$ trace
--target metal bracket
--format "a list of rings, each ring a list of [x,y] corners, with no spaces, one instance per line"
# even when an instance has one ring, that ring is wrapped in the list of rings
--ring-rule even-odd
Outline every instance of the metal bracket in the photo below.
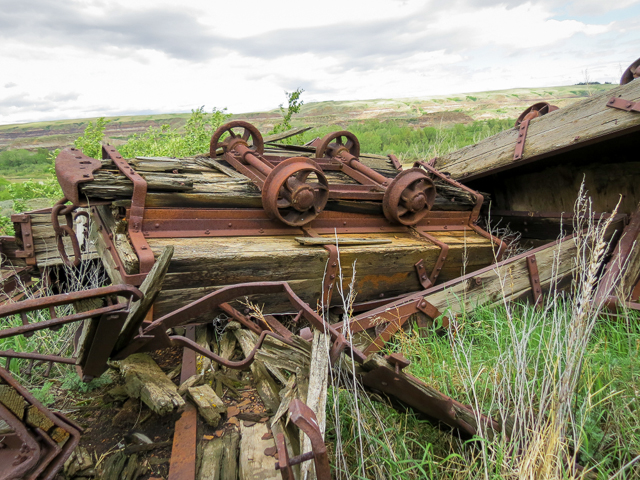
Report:
[[[426,270],[424,266],[424,260],[420,259],[414,266],[420,283],[423,288],[427,289],[433,285],[428,276],[427,275]]]
[[[530,121],[528,118],[522,121],[519,127],[518,137],[513,158],[514,160],[518,160],[522,158],[526,138]]]
[[[446,243],[442,242],[436,238],[422,230],[423,229],[413,228],[420,236],[441,248],[440,254],[428,279],[430,285],[426,286],[424,285],[422,277],[419,272],[419,278],[422,285],[426,289],[435,284],[438,276],[443,267],[447,257],[449,247]],[[419,269],[418,265],[421,261],[416,264],[416,269]],[[424,271],[424,266],[421,267]]]
[[[449,327],[450,321],[448,317],[442,315],[442,314],[436,307],[423,298],[418,301],[416,305],[418,310],[425,314],[434,320],[442,316],[442,328],[445,329]]]
[[[57,157],[55,161],[55,170],[57,178],[65,197],[76,206],[80,206],[80,197],[78,187],[79,184],[94,181],[93,173],[101,167],[102,162],[98,159],[91,158],[85,155],[79,150],[74,147],[69,149],[64,149]]]
[[[278,454],[278,461],[275,465],[275,469],[280,470],[284,480],[294,480],[294,475],[291,467],[312,459],[314,460],[316,476],[318,480],[331,480],[331,474],[327,450],[315,413],[308,406],[298,399],[293,399],[289,406],[289,413],[291,421],[303,432],[307,435],[311,443],[312,451],[304,453],[292,458],[289,457],[283,433],[278,434],[276,440],[276,446]]]
[[[131,207],[129,212],[128,231],[132,246],[139,259],[139,274],[146,274],[150,271],[155,261],[154,256],[142,232],[147,186],[145,179],[134,170],[119,153],[114,147],[102,145],[102,149],[103,159],[110,159],[114,164],[133,184],[133,192],[131,200]]]
[[[335,245],[328,243],[322,247],[329,252],[329,257],[326,265],[326,269],[323,281],[322,302],[325,309],[329,307],[334,289],[336,279],[338,275],[338,249]],[[320,238],[320,236],[314,229],[306,227],[302,227],[302,229],[307,236],[315,238]]]
[[[403,170],[403,168],[400,162],[396,156],[392,154],[389,154],[388,157],[390,160],[393,166],[396,170],[401,171]]]
[[[16,238],[20,238],[22,245],[22,250],[16,250],[14,255],[18,258],[25,258],[27,265],[36,265],[35,249],[32,231],[31,218],[29,215],[17,214],[19,215],[11,215],[11,220],[14,224]]]
[[[539,308],[542,306],[542,295],[543,295],[540,283],[539,275],[535,253],[526,257],[526,260],[533,297],[535,306]]]
[[[612,97],[607,103],[607,107],[613,108],[629,112],[640,112],[640,102],[635,102],[623,99],[623,98]]]

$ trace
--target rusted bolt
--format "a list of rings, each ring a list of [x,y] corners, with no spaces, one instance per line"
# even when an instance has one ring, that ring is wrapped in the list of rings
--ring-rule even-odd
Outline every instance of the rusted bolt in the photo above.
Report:
[[[115,270],[118,271],[120,270],[120,266],[115,266]]]
[[[159,223],[155,223],[154,226],[156,229],[159,228],[160,228],[160,224]]]
[[[580,136],[575,136],[574,139],[574,141],[578,141],[580,138]]]
[[[147,250],[147,246],[141,246],[141,250]]]
[[[108,251],[110,251],[112,247],[110,246],[108,246],[106,247]]]
[[[29,237],[30,235],[29,231],[28,233],[27,231],[25,234],[26,237]]]
[[[204,234],[205,233],[207,235],[211,234],[210,233],[210,230],[205,230]]]
[[[382,292],[379,296],[379,298],[384,298],[385,294],[383,293]]]
[[[615,103],[615,99],[613,97],[611,100],[610,98],[609,104],[613,104]]]
[[[112,241],[113,237],[113,234],[111,233],[110,232],[108,236]]]
[[[29,243],[27,243],[26,246],[28,248],[30,248],[32,245]]]
[[[335,274],[331,274],[333,275],[330,275],[330,278],[331,280],[335,279]]]
[[[337,264],[335,261],[333,264],[332,262],[332,267],[334,267],[334,269],[337,265]]]
[[[420,306],[423,308],[427,306],[425,305],[427,305],[425,301],[424,301],[420,303]]]
[[[91,176],[89,174],[85,174],[84,173],[83,178],[88,178]]]
[[[262,228],[260,228],[259,231],[259,233],[264,233],[264,229]]]
[[[421,278],[422,280],[426,280],[427,278],[426,274],[422,275]]]
[[[232,222],[228,223],[228,227],[231,228],[232,227],[232,223],[230,223]]]
[[[346,226],[347,224],[347,222],[345,221],[343,221],[343,225]]]

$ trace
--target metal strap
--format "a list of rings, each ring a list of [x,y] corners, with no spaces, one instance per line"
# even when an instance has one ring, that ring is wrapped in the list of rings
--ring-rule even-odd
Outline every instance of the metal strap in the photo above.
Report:
[[[612,97],[607,103],[607,107],[613,108],[630,112],[640,112],[640,102],[635,102],[616,97]]]

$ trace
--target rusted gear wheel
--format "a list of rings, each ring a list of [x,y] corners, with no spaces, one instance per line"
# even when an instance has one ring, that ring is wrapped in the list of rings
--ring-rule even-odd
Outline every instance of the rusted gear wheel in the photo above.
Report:
[[[293,157],[284,161],[274,168],[265,180],[262,192],[262,199],[263,207],[269,216],[291,226],[302,226],[313,220],[324,208],[328,199],[329,187],[327,179],[320,168],[313,160],[303,157]],[[315,179],[310,179],[309,175],[314,175]]]
[[[553,111],[558,110],[558,107],[550,104],[546,102],[541,102],[534,104],[523,111],[516,121],[515,126],[517,129],[523,121],[528,120],[542,116]]]
[[[352,133],[348,131],[339,131],[328,134],[322,138],[318,147],[316,147],[316,158],[323,158],[328,149],[332,151],[328,152],[333,155],[337,154],[339,150],[345,148],[349,153],[355,157],[359,157],[360,153],[360,145],[356,136]]]
[[[637,78],[640,78],[640,57],[630,65],[625,71],[622,76],[620,81],[620,85],[625,85]]]
[[[263,138],[258,129],[253,125],[244,121],[233,121],[220,126],[213,134],[210,143],[210,157],[215,158],[219,149],[222,149],[223,153],[233,150],[236,145],[241,144],[246,146],[258,154],[263,154],[264,150],[264,143]],[[222,141],[219,140],[226,132],[229,135]],[[240,129],[244,129],[240,135],[239,131]]]
[[[393,223],[399,223],[405,225],[414,225],[424,218],[431,209],[434,203],[436,195],[436,189],[434,184],[424,171],[418,168],[413,168],[399,173],[392,182],[385,192],[383,199],[383,211],[386,218]]]

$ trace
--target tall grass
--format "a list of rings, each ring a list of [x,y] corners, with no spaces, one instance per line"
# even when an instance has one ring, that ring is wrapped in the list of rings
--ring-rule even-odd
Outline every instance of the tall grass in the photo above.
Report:
[[[387,406],[372,404],[359,385],[346,377],[332,391],[333,404],[327,439],[336,443],[336,478],[444,478],[523,479],[616,478],[640,478],[640,426],[638,420],[640,409],[640,326],[635,311],[614,316],[602,312],[602,306],[594,301],[596,282],[608,246],[604,234],[609,222],[591,223],[590,201],[582,194],[576,204],[577,231],[574,281],[569,291],[560,292],[557,283],[552,283],[542,311],[525,304],[504,303],[496,307],[483,307],[462,314],[454,335],[424,337],[415,329],[399,334],[388,350],[401,352],[412,361],[409,372],[448,395],[470,405],[478,415],[479,436],[466,442],[443,433],[411,416],[404,421],[415,431],[409,434]],[[482,431],[481,413],[492,415],[504,428],[501,433]]]

